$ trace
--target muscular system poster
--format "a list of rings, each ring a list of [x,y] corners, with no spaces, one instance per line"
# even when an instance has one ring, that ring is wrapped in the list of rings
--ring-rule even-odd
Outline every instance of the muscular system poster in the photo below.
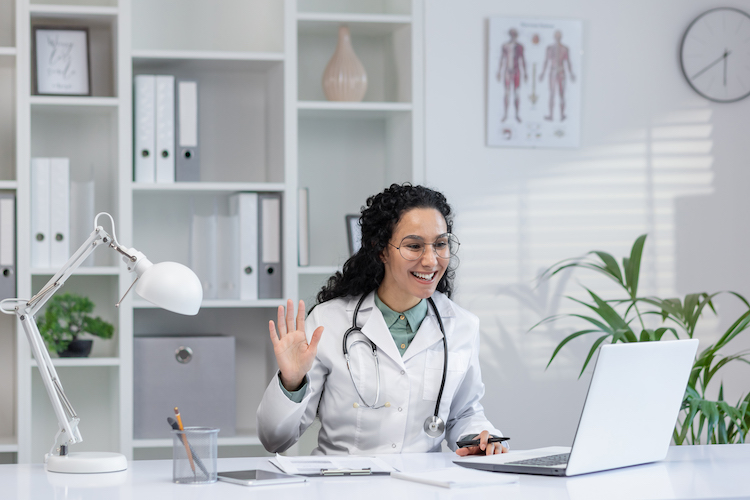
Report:
[[[575,148],[580,146],[581,73],[582,48],[582,21],[573,20],[492,17],[489,21],[487,134],[487,146],[508,147]]]

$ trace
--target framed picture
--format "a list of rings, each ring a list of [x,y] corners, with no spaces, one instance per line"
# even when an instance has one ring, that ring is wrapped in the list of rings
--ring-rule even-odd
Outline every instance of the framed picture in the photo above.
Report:
[[[34,94],[39,95],[60,95],[91,96],[89,59],[88,29],[84,27],[72,28],[38,26],[33,28],[34,52],[36,75],[34,83]]]
[[[569,148],[577,148],[580,144],[582,89],[583,24],[582,20],[491,17],[489,21],[489,43],[487,67],[487,145],[493,147]]]
[[[348,240],[348,244],[350,256],[355,254],[361,247],[361,229],[359,225],[359,215],[350,215],[346,215],[346,220]]]

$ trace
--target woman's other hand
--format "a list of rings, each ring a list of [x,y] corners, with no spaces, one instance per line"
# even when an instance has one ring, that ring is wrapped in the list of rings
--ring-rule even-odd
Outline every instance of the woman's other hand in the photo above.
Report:
[[[508,449],[499,442],[487,443],[490,436],[489,431],[485,430],[478,435],[471,439],[480,439],[480,442],[478,446],[471,446],[463,448],[458,448],[455,453],[460,456],[477,455],[490,455],[503,453],[507,453]]]
[[[281,382],[286,389],[291,392],[297,390],[302,384],[305,376],[312,366],[324,327],[320,326],[314,332],[309,344],[306,338],[304,322],[305,318],[305,303],[300,299],[295,323],[293,303],[289,298],[285,312],[284,306],[279,306],[277,315],[278,331],[273,321],[269,321],[270,338],[273,344],[275,356],[280,370]]]

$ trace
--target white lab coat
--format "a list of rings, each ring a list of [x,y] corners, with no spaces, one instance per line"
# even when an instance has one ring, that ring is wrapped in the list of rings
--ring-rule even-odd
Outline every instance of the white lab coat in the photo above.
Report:
[[[434,292],[433,299],[442,317],[449,351],[446,381],[439,412],[446,425],[444,435],[433,439],[422,430],[425,419],[433,414],[442,377],[444,360],[442,336],[433,310],[428,305],[428,314],[405,353],[401,356],[380,311],[375,305],[373,291],[365,299],[357,316],[363,333],[377,345],[380,370],[380,405],[389,401],[390,407],[371,409],[361,405],[348,371],[342,348],[343,335],[351,326],[353,313],[359,297],[338,298],[318,305],[307,318],[305,325],[308,341],[319,324],[325,327],[312,368],[308,373],[308,383],[304,399],[299,403],[292,402],[280,388],[278,376],[274,376],[265,392],[257,412],[257,428],[261,442],[270,452],[281,452],[293,445],[313,421],[317,411],[322,425],[314,454],[365,454],[431,452],[440,451],[443,438],[454,451],[456,441],[462,436],[487,430],[498,437],[502,435],[485,417],[480,400],[484,394],[478,355],[480,342],[477,317],[463,309],[439,292]],[[359,343],[349,348],[352,367],[361,392],[368,404],[374,402],[376,390],[375,364],[368,344]],[[352,334],[347,341],[349,346],[359,334]]]

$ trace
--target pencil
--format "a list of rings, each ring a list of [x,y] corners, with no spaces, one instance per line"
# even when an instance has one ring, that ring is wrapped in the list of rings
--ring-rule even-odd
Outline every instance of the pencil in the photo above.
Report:
[[[192,470],[195,475],[195,465],[192,456],[189,443],[186,435],[183,432],[182,438],[186,451],[190,464]],[[174,410],[176,418],[180,431],[184,431],[183,423],[182,422],[178,407],[175,407]]]

